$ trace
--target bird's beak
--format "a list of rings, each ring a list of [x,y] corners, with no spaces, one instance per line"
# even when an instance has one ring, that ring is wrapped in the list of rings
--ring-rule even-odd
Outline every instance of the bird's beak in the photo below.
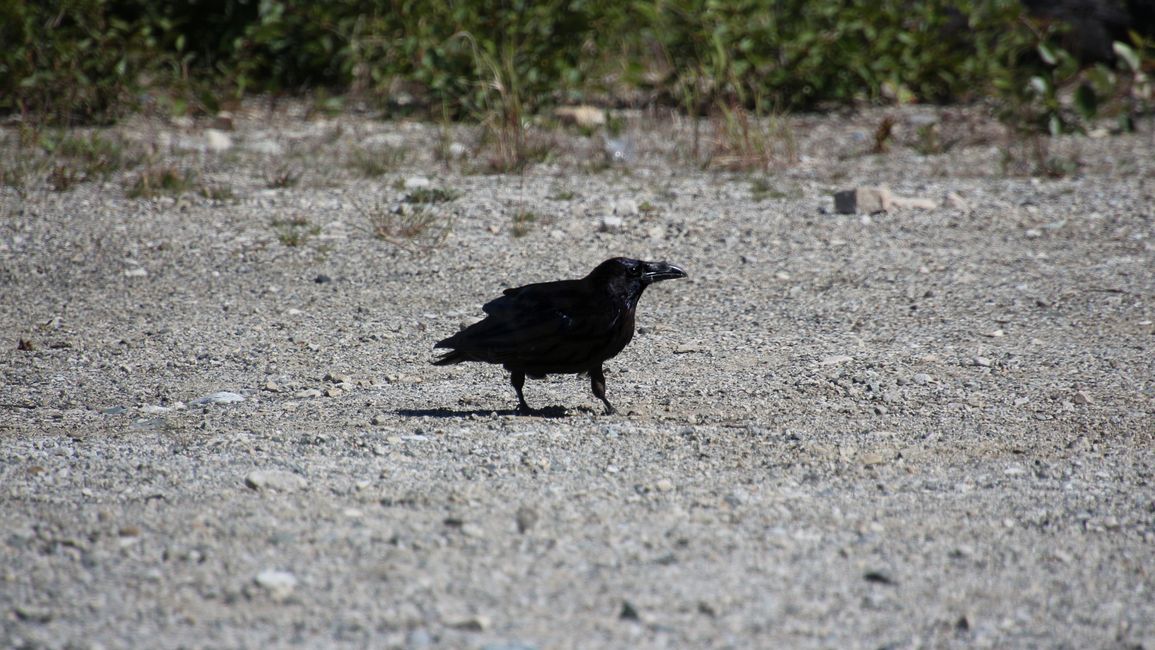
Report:
[[[642,278],[645,285],[664,280],[682,278],[687,276],[686,272],[677,266],[671,265],[665,262],[646,262]]]

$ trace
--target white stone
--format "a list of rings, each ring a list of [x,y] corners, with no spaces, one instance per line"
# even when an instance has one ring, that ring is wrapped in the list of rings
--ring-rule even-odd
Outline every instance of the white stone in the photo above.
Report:
[[[205,129],[205,136],[208,150],[218,152],[225,151],[232,148],[233,144],[231,137],[226,133],[220,130],[214,129]]]
[[[271,569],[267,569],[258,573],[254,580],[256,584],[267,592],[272,599],[279,602],[284,600],[291,596],[298,582],[294,574],[286,571]]]

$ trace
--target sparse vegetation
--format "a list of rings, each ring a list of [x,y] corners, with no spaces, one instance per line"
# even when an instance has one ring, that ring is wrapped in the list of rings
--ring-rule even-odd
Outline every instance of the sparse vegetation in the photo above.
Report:
[[[77,165],[77,172],[85,179],[106,178],[114,173],[139,164],[139,156],[130,154],[119,141],[96,134],[85,136],[73,134],[64,134],[57,137],[45,136],[42,141],[42,147],[51,157],[68,159]]]
[[[1010,176],[1036,176],[1054,178],[1061,178],[1077,173],[1082,165],[1077,155],[1061,155],[1054,152],[1049,138],[1040,133],[1012,136],[1006,144],[1002,146],[1000,162],[1003,174]]]
[[[520,209],[512,214],[511,235],[516,238],[524,237],[532,231],[533,225],[537,222],[538,218],[534,212]]]
[[[189,190],[195,179],[190,172],[180,170],[170,165],[162,165],[148,168],[138,174],[126,188],[126,197],[131,198],[150,198],[165,195],[179,195]]]
[[[231,3],[229,12],[207,12],[194,2],[155,6],[142,0],[39,3],[0,0],[0,113],[16,113],[35,124],[108,124],[132,109],[192,114],[217,112],[250,93],[312,92],[314,112],[329,113],[348,107],[347,94],[380,106],[390,116],[417,114],[478,122],[484,131],[473,172],[518,172],[553,155],[554,143],[533,121],[543,107],[592,97],[637,100],[711,118],[712,141],[701,136],[695,119],[692,162],[722,169],[754,170],[795,161],[794,136],[775,118],[791,111],[871,104],[970,102],[991,99],[1001,120],[1021,135],[1085,132],[1096,120],[1113,119],[1116,130],[1128,130],[1155,105],[1150,79],[1155,63],[1155,35],[1138,14],[1130,17],[1137,28],[1109,47],[1109,58],[1085,59],[1063,49],[1063,23],[1026,13],[1020,0],[933,0],[914,4],[897,0],[872,3],[749,0],[727,3],[687,0],[657,3],[567,2],[461,4],[444,0],[388,8],[369,0],[340,3]],[[136,165],[132,156],[118,154],[115,142],[92,135],[86,143],[57,142],[49,155],[55,159],[50,186],[62,189]],[[355,154],[349,164],[367,177],[378,177],[403,163],[401,152]],[[283,168],[267,180],[270,187],[291,187],[300,174]],[[947,149],[929,129],[915,146],[928,154]],[[895,143],[881,124],[873,148],[880,154]],[[440,159],[449,161],[451,140],[445,127],[438,145]],[[22,175],[10,167],[4,173],[9,185]],[[613,135],[623,127],[613,117],[605,132]]]
[[[320,233],[320,227],[309,222],[307,218],[300,216],[294,216],[283,219],[274,219],[271,224],[280,242],[284,245],[290,247],[299,247],[305,244],[310,238],[314,237]]]
[[[0,186],[10,187],[18,192],[22,192],[25,190],[27,179],[31,172],[31,166],[28,159],[23,157],[18,157],[14,160],[6,160],[0,163]]]
[[[270,172],[266,177],[266,186],[270,189],[282,189],[294,187],[299,183],[301,176],[301,172],[293,167],[288,165],[281,165]]]
[[[768,199],[780,199],[785,198],[789,195],[774,187],[767,178],[759,177],[751,181],[750,186],[751,199],[758,202]]]
[[[894,136],[894,128],[896,123],[893,117],[888,115],[882,118],[873,135],[873,145],[871,151],[874,154],[884,154],[889,152]]]
[[[226,185],[212,185],[201,187],[200,192],[201,196],[212,201],[219,202],[227,202],[235,200],[236,196],[232,188]]]
[[[381,149],[371,149],[359,148],[354,150],[349,159],[348,166],[367,178],[377,178],[397,170],[404,165],[406,158],[406,152],[399,148],[388,147]]]
[[[82,183],[104,180],[119,172],[138,166],[142,157],[139,153],[132,152],[117,140],[94,133],[87,135],[58,130],[37,132],[30,131],[22,135],[21,140],[36,143],[32,145],[21,145],[17,163],[6,166],[0,174],[4,176],[5,184],[23,186],[29,176],[43,174],[49,187],[55,192],[65,192]]]
[[[413,252],[429,252],[442,244],[451,231],[451,221],[437,212],[431,207],[424,205],[413,206],[404,204],[391,208],[380,203],[361,209],[374,237],[398,247]]]
[[[53,191],[60,192],[69,191],[75,185],[83,180],[83,177],[73,168],[67,165],[58,164],[54,165],[48,177],[48,182]]]
[[[713,168],[735,171],[748,170],[766,170],[775,165],[783,166],[793,164],[797,158],[795,137],[788,126],[777,116],[767,115],[760,109],[748,110],[739,104],[724,105],[720,100],[712,115],[714,138],[713,146],[707,166]]]
[[[427,204],[440,203],[452,201],[459,197],[460,193],[451,189],[422,187],[413,189],[409,191],[404,200],[406,203],[419,204]]]
[[[915,146],[915,150],[922,155],[935,155],[942,154],[954,145],[945,143],[941,140],[939,124],[935,123],[920,126],[917,130],[917,138]]]

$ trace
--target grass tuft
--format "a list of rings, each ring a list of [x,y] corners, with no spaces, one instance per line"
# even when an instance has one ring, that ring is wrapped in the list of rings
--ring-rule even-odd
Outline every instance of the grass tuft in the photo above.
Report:
[[[151,167],[139,173],[126,189],[126,197],[131,198],[150,198],[163,195],[178,195],[188,191],[193,183],[193,175],[188,172],[179,170],[172,166],[166,165],[158,167]]]
[[[273,220],[271,224],[277,235],[278,240],[284,245],[290,247],[299,247],[305,244],[310,238],[314,237],[320,233],[320,227],[310,223],[305,217],[295,216],[289,218]]]
[[[390,147],[383,150],[355,149],[347,164],[349,168],[353,169],[365,178],[377,178],[400,169],[406,163],[406,153],[403,149]]]
[[[415,188],[408,193],[404,200],[406,203],[417,204],[433,204],[453,201],[459,197],[460,193],[452,189],[434,188]]]
[[[537,215],[533,211],[519,210],[513,214],[512,219],[511,233],[513,237],[518,238],[524,237],[530,233],[538,219]]]
[[[266,176],[266,186],[270,189],[282,189],[295,187],[299,184],[301,176],[301,172],[287,165],[283,165],[278,167]]]
[[[391,208],[380,203],[361,209],[374,237],[407,251],[421,253],[428,253],[437,248],[445,241],[451,231],[451,221],[426,205],[414,205],[403,204]]]

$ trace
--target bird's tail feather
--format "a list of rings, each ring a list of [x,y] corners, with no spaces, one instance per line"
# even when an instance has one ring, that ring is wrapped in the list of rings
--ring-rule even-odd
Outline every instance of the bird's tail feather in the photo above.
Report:
[[[432,362],[433,364],[439,366],[456,364],[466,360],[466,356],[459,350],[450,350]]]

